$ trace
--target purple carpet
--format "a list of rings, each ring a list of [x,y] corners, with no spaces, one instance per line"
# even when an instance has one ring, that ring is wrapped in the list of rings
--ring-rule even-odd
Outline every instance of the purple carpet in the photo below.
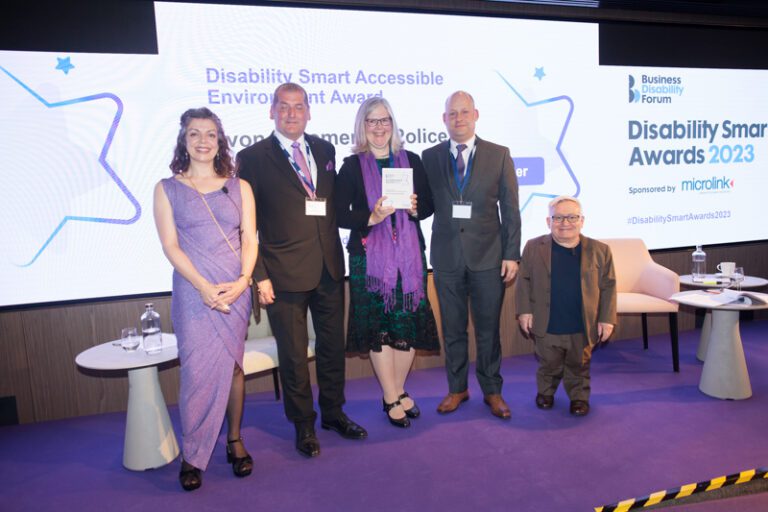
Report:
[[[200,490],[186,494],[177,483],[178,462],[147,472],[130,472],[121,466],[125,414],[108,414],[47,423],[0,428],[0,511],[75,510],[85,512],[225,510],[282,511],[589,511],[598,506],[744,470],[768,466],[768,446],[765,431],[768,408],[768,321],[742,323],[742,334],[754,397],[740,401],[724,401],[708,397],[697,390],[702,365],[695,358],[699,331],[681,332],[681,373],[673,374],[668,335],[651,337],[649,351],[644,351],[640,340],[620,341],[594,353],[592,411],[585,419],[568,415],[568,399],[560,389],[553,411],[540,411],[534,406],[536,364],[531,354],[503,360],[504,395],[514,413],[511,422],[492,418],[473,377],[470,383],[471,400],[450,416],[439,416],[434,410],[448,388],[442,368],[414,371],[409,380],[409,391],[424,412],[409,430],[390,427],[380,406],[380,390],[372,377],[348,382],[346,413],[369,430],[369,440],[349,441],[317,428],[323,455],[307,461],[293,449],[293,427],[284,418],[282,406],[269,392],[247,396],[243,438],[256,463],[253,476],[236,479],[225,462],[223,434]],[[768,510],[768,492],[668,508],[695,512]],[[178,435],[178,410],[169,408]]]

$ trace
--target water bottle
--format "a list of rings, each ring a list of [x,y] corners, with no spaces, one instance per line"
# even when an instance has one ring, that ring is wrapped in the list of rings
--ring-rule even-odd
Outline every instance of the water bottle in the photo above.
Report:
[[[156,354],[162,352],[162,334],[161,330],[160,315],[154,309],[153,303],[147,303],[145,306],[145,311],[140,318],[141,324],[143,340],[143,347],[147,354]]]
[[[701,282],[704,280],[706,273],[706,253],[702,249],[702,245],[696,245],[696,250],[692,254],[692,277],[693,281]]]

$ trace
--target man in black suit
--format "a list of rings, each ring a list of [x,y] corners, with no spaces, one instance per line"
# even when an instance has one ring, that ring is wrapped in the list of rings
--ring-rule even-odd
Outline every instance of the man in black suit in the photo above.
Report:
[[[475,135],[475,124],[479,116],[471,95],[460,90],[447,98],[443,120],[451,139],[425,150],[422,157],[434,202],[434,215],[430,256],[441,314],[449,392],[437,409],[443,414],[455,411],[470,396],[467,389],[468,367],[468,301],[472,310],[477,350],[477,379],[493,415],[503,419],[510,419],[511,413],[501,394],[502,380],[500,373],[501,356],[499,322],[505,285],[514,279],[520,257],[520,219],[516,173],[508,149],[481,139]]]
[[[316,369],[319,391],[318,403],[321,411],[321,427],[335,431],[348,439],[364,439],[368,433],[344,414],[345,351],[343,326],[344,316],[344,266],[342,249],[333,207],[333,197],[335,178],[335,149],[329,142],[304,133],[311,116],[306,91],[298,84],[284,83],[275,90],[269,117],[276,123],[271,136],[241,151],[237,156],[240,176],[251,184],[256,201],[259,250],[254,276],[258,283],[260,303],[266,305],[267,313],[277,344],[286,415],[296,426],[296,450],[310,458],[320,454],[320,446],[313,427],[317,416],[314,410],[307,356],[307,308],[311,311],[316,337]]]

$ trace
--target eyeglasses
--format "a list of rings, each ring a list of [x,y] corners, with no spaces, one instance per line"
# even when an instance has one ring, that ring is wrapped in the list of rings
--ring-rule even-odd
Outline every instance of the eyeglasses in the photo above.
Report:
[[[563,215],[555,215],[551,216],[552,221],[556,223],[562,223],[567,220],[569,224],[574,224],[579,221],[583,217],[580,215],[571,214],[573,215],[561,216]]]
[[[366,125],[370,128],[373,128],[378,126],[387,127],[391,126],[392,120],[391,116],[378,119],[374,119],[366,118],[365,121]]]

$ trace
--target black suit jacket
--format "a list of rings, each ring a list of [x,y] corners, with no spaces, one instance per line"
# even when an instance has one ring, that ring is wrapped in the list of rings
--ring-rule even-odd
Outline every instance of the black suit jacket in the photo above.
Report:
[[[278,139],[273,135],[239,152],[237,158],[240,177],[249,182],[253,190],[256,204],[259,251],[253,278],[258,281],[270,279],[275,290],[290,292],[312,291],[319,284],[324,264],[333,279],[339,280],[344,278],[343,254],[337,226],[334,207],[334,189],[336,177],[335,162],[335,150],[333,145],[317,137],[304,134],[317,167],[316,191],[317,197],[326,199],[326,217],[307,216],[304,212],[307,194],[298,176],[283,152]]]
[[[502,260],[520,260],[521,223],[518,195],[518,186],[514,167],[508,148],[477,138],[470,179],[464,191],[463,200],[472,203],[472,219],[452,219],[453,202],[460,198],[449,155],[450,141],[445,141],[424,151],[422,157],[431,190],[434,207],[430,260],[434,269],[440,271],[456,271],[462,254],[467,267],[474,271],[488,270],[500,266]]]

